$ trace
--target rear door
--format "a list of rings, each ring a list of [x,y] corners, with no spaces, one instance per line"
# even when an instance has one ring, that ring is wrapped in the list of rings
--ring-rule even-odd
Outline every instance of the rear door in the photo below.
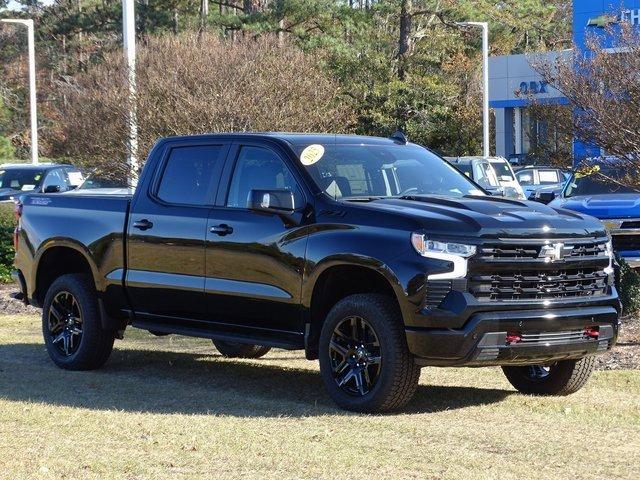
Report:
[[[164,319],[164,323],[177,322],[187,319],[201,319],[205,316],[204,297],[205,267],[205,240],[208,215],[216,193],[221,171],[229,146],[228,142],[194,143],[190,142],[168,144],[160,155],[162,159],[153,179],[140,188],[146,188],[136,195],[128,221],[126,286],[130,295],[130,301],[138,317],[150,317],[157,321]]]
[[[301,179],[296,177],[295,171],[288,163],[286,154],[273,146],[249,142],[240,142],[232,147],[215,208],[211,210],[207,231],[206,266],[206,300],[209,318],[213,321],[247,329],[249,333],[290,332],[293,338],[302,333],[300,300],[304,260],[307,238],[307,228],[304,224],[296,225],[289,224],[278,215],[259,213],[247,209],[247,198],[251,189],[290,189],[294,194],[297,205],[306,205]]]

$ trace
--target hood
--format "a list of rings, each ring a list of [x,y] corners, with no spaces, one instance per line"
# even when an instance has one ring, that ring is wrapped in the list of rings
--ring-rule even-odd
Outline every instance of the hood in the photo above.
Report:
[[[458,198],[427,195],[375,200],[361,205],[368,209],[395,213],[416,220],[425,231],[438,235],[451,237],[464,236],[472,236],[484,238],[507,238],[538,239],[600,237],[607,235],[604,226],[597,219],[578,213],[548,206],[539,203],[487,196],[469,196]]]
[[[549,205],[572,210],[594,216],[601,219],[626,218],[640,218],[640,194],[609,194],[586,196],[580,196],[556,199]]]

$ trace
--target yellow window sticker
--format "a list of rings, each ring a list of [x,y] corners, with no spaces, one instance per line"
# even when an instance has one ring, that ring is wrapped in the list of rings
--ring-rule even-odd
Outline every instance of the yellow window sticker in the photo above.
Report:
[[[323,156],[325,152],[324,146],[317,144],[313,144],[308,146],[304,149],[300,155],[300,159],[302,164],[306,166],[312,165],[319,161]]]

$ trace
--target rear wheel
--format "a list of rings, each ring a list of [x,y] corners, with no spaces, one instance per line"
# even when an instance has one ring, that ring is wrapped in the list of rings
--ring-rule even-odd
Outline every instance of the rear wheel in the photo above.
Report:
[[[574,393],[583,387],[586,383],[595,367],[595,357],[591,356],[576,360],[570,360],[560,361],[548,366],[517,366],[503,367],[504,374],[512,385],[519,391],[526,394],[539,395],[551,395],[562,396]]]
[[[106,362],[112,350],[116,332],[102,329],[99,309],[95,289],[89,276],[78,274],[67,274],[55,280],[47,292],[44,302],[42,316],[43,336],[49,356],[58,367],[71,370],[89,370],[98,368]]]
[[[320,336],[320,368],[322,378],[329,394],[338,405],[345,409],[362,412],[383,412],[401,408],[409,402],[417,388],[420,371],[408,349],[400,315],[393,299],[377,294],[357,294],[345,298],[334,306],[327,317]]]
[[[252,359],[259,358],[267,354],[271,349],[270,347],[264,346],[217,340],[211,340],[216,348],[224,357],[233,358],[245,358]]]

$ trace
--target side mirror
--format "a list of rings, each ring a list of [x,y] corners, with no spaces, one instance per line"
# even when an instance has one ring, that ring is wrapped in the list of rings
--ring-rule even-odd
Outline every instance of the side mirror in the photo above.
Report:
[[[536,195],[536,200],[540,202],[540,203],[547,204],[554,200],[556,196],[555,192],[540,192],[540,193]]]
[[[284,189],[279,189],[277,190],[251,190],[249,195],[247,207],[251,211],[274,213],[272,214],[290,215],[296,211],[295,198],[292,191]]]
[[[60,185],[49,185],[45,187],[44,192],[45,193],[58,193],[62,190]]]
[[[501,187],[488,187],[490,188],[486,188],[487,192],[492,196],[500,196],[504,197],[505,195],[505,190]]]

